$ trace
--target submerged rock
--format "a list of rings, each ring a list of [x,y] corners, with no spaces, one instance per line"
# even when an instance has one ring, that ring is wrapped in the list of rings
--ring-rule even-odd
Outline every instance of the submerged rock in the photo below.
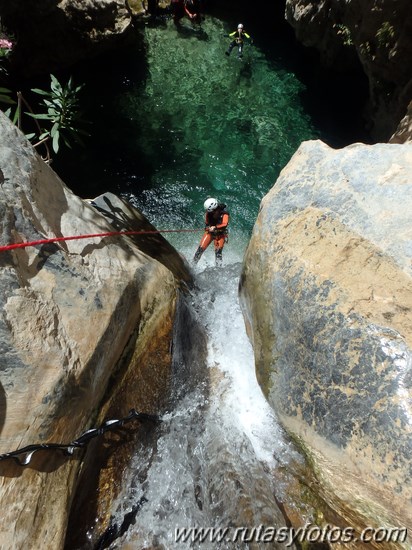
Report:
[[[171,385],[171,362],[170,349],[179,281],[165,265],[150,257],[150,242],[158,255],[164,239],[157,235],[157,245],[152,236],[144,251],[130,238],[120,236],[64,241],[0,252],[0,347],[0,397],[1,455],[37,443],[68,443],[107,418],[122,418],[133,408],[151,414],[159,413],[167,400]],[[17,128],[0,112],[0,179],[1,245],[56,237],[103,233],[116,230],[97,209],[71,192],[47,164],[43,162]],[[80,467],[81,451],[77,450],[70,459],[59,451],[37,451],[26,468],[9,458],[0,461],[2,514],[0,531],[2,548],[62,548],[68,516]],[[191,281],[180,256],[167,251],[175,273]],[[133,222],[135,228],[149,223],[137,212]],[[118,456],[111,447],[112,461]],[[127,215],[132,218],[132,209],[127,209]],[[118,201],[117,214],[122,217]],[[94,474],[98,475],[97,461]]]
[[[319,482],[319,494],[348,524],[360,529],[366,525],[391,526],[412,529],[412,489],[410,483],[412,472],[412,371],[411,364],[412,328],[412,235],[411,224],[412,202],[412,145],[353,145],[341,150],[332,150],[320,141],[304,142],[281,174],[276,184],[263,200],[245,258],[240,288],[247,325],[255,349],[257,377],[268,399],[288,431],[297,439],[312,465]]]

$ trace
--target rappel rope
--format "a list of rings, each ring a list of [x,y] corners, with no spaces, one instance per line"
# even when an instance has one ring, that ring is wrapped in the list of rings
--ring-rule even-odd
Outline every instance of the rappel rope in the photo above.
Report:
[[[132,408],[128,416],[120,419],[107,420],[98,428],[87,430],[78,438],[68,443],[54,443],[36,444],[30,445],[20,449],[0,455],[0,461],[8,459],[14,459],[19,465],[24,466],[29,464],[35,452],[41,450],[60,450],[66,455],[73,455],[75,449],[85,447],[91,439],[102,435],[106,432],[122,426],[134,419],[148,420],[154,422],[162,422],[158,416],[144,413],[140,413]]]
[[[93,238],[98,238],[116,236],[125,236],[149,234],[172,233],[195,232],[203,231],[204,229],[165,229],[161,230],[154,230],[132,231],[116,231],[101,233],[62,237],[57,237],[27,242],[16,243],[3,246],[0,246],[0,252],[3,252],[20,248],[32,247],[39,245],[57,242]]]

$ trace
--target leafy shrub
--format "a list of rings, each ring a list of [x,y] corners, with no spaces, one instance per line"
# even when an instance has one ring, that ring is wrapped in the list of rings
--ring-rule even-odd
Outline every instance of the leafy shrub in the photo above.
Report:
[[[351,46],[353,45],[353,41],[351,35],[351,33],[348,27],[342,24],[336,24],[332,26],[336,29],[336,32],[339,37],[340,36],[345,46]]]
[[[55,76],[51,75],[51,90],[47,91],[37,88],[31,90],[43,98],[39,106],[47,110],[45,112],[37,114],[31,113],[26,113],[30,116],[38,120],[47,121],[52,127],[44,129],[38,139],[41,140],[48,138],[52,140],[52,146],[55,153],[59,150],[61,140],[67,147],[71,148],[71,142],[74,141],[83,145],[81,135],[89,135],[80,126],[85,122],[81,117],[81,113],[79,110],[79,102],[78,95],[84,85],[74,86],[71,76],[66,85],[62,85]]]
[[[393,26],[387,21],[381,25],[376,34],[377,43],[381,47],[390,48],[394,41],[395,35],[395,30]]]
[[[13,92],[7,88],[0,88],[0,103],[15,106],[7,109],[5,113],[21,130],[22,124],[22,113],[35,120],[37,131],[33,133],[26,133],[26,137],[34,142],[33,147],[44,146],[47,154],[44,160],[50,162],[50,152],[47,144],[51,141],[53,151],[57,154],[62,142],[70,148],[73,141],[84,146],[82,136],[89,135],[81,126],[86,124],[79,109],[79,94],[84,85],[75,86],[71,77],[66,85],[62,85],[54,75],[50,75],[51,79],[50,91],[35,88],[31,91],[42,97],[37,110],[41,112],[35,113],[21,92],[17,92],[17,101],[13,97]],[[24,105],[29,111],[21,111]]]

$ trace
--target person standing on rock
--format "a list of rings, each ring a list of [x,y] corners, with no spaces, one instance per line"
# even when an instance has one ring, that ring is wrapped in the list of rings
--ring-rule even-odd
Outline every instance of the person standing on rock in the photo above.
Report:
[[[155,17],[158,13],[159,7],[159,0],[142,0],[142,5],[146,15],[149,14]]]
[[[184,0],[171,0],[170,7],[174,23],[177,25],[181,22],[180,21],[185,14],[185,9]]]
[[[185,0],[184,5],[184,9],[191,22],[200,24],[201,22],[201,9],[200,5],[199,0]]]
[[[204,202],[205,216],[205,232],[197,249],[193,260],[196,265],[203,253],[213,240],[214,241],[215,255],[215,262],[216,266],[221,266],[223,262],[222,257],[223,248],[228,239],[228,232],[229,214],[226,209],[226,205],[218,202],[215,198],[209,198]]]

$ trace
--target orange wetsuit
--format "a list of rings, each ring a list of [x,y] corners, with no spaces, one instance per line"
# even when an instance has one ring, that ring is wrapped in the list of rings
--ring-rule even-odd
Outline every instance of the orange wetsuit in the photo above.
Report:
[[[199,246],[195,254],[194,259],[195,263],[197,263],[203,253],[213,240],[214,242],[216,265],[221,265],[222,261],[222,251],[227,238],[228,225],[229,221],[229,214],[226,209],[226,205],[220,204],[213,212],[206,212],[205,217],[205,232],[202,238]]]

